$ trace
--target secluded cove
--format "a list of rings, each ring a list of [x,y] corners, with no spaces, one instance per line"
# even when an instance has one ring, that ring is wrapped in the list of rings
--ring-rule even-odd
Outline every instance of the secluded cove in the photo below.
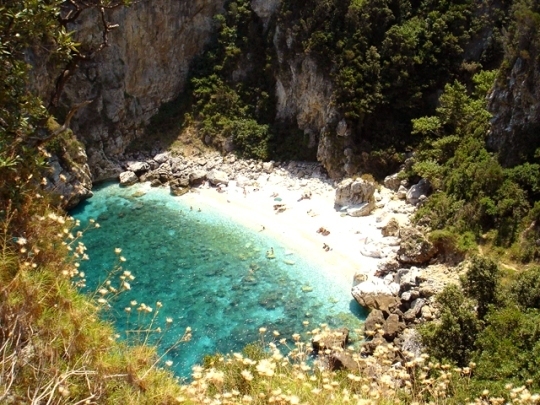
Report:
[[[173,361],[173,369],[179,376],[188,377],[193,365],[201,362],[205,354],[224,353],[241,350],[245,345],[260,339],[259,327],[267,327],[269,337],[275,329],[290,342],[292,334],[314,328],[322,322],[335,327],[356,323],[366,315],[350,295],[350,280],[330,274],[304,252],[300,256],[293,246],[285,246],[268,234],[234,222],[220,211],[208,206],[194,206],[189,199],[171,196],[167,188],[151,189],[143,183],[126,189],[112,183],[96,188],[94,196],[71,213],[85,225],[92,217],[102,226],[88,229],[83,238],[91,260],[81,266],[86,275],[88,290],[93,292],[119,260],[114,248],[120,248],[127,261],[120,264],[136,277],[130,282],[131,290],[120,294],[110,313],[120,333],[136,328],[137,308],[142,302],[154,309],[146,318],[153,318],[158,300],[163,305],[152,327],[161,327],[162,333],[151,333],[151,341],[157,342],[161,352],[168,350],[189,325],[193,332],[193,339],[170,351],[163,359]],[[276,258],[268,258],[270,249]],[[131,306],[131,314],[124,310]]]

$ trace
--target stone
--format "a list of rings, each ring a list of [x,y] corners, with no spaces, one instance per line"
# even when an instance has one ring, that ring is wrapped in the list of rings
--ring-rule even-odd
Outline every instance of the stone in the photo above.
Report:
[[[393,217],[388,220],[388,222],[381,228],[381,232],[384,237],[391,236],[398,236],[399,234],[399,230],[400,228],[399,223],[396,219],[396,218]]]
[[[372,200],[371,202],[366,202],[356,205],[348,206],[346,211],[349,216],[354,217],[361,217],[369,215],[375,208],[375,204]]]
[[[378,329],[382,327],[385,321],[384,315],[382,311],[377,309],[372,309],[374,310],[371,310],[366,319],[364,325],[364,331],[367,332],[371,331],[375,332]]]
[[[170,157],[169,154],[170,153],[165,152],[164,153],[160,153],[154,156],[154,162],[155,160],[158,164],[162,164],[168,161]]]
[[[134,172],[130,171],[126,171],[121,173],[120,173],[119,177],[120,185],[123,186],[130,186],[138,182],[139,180],[137,176]]]
[[[417,315],[415,311],[410,309],[406,311],[403,316],[403,320],[408,324],[414,322],[416,319]]]
[[[400,332],[401,333],[405,328],[407,326],[399,320],[399,316],[396,314],[390,314],[384,323],[383,328],[384,331],[383,336],[386,340],[390,342],[394,340]]]
[[[395,278],[395,282],[399,284],[401,291],[406,291],[417,285],[417,278],[419,274],[419,270],[415,267],[399,269],[396,274]]]
[[[367,276],[369,275],[361,272],[362,271],[358,271],[354,274],[353,279],[353,286],[357,285],[358,284],[367,280],[369,276]]]
[[[414,311],[418,315],[425,304],[425,299],[421,298],[416,298],[418,299],[413,300],[410,305],[410,309]]]
[[[189,183],[192,185],[199,185],[201,184],[205,181],[206,177],[206,171],[205,171],[201,169],[194,169],[189,175]]]
[[[401,301],[398,297],[391,295],[364,294],[360,296],[353,296],[361,306],[371,309],[377,309],[383,312],[383,314],[388,315],[395,309],[401,305]]]
[[[328,358],[328,367],[330,371],[348,370],[354,372],[358,373],[360,369],[358,361],[354,359],[353,354],[346,352],[333,352]]]
[[[374,193],[376,188],[374,183],[361,179],[355,179],[355,180],[348,178],[339,183],[336,189],[335,200],[335,206],[344,206],[357,205],[363,203],[374,202]]]
[[[402,185],[400,185],[396,193],[396,197],[401,200],[402,200],[406,199],[407,193],[408,191],[406,187]]]
[[[210,181],[211,184],[216,186],[220,184],[228,185],[229,181],[228,175],[224,172],[216,169],[212,169],[206,174],[206,178]]]
[[[401,182],[400,178],[399,180],[399,175],[400,174],[396,173],[385,177],[383,183],[385,187],[394,191],[396,191],[400,188]]]
[[[272,161],[268,162],[264,162],[262,165],[262,168],[264,172],[269,174],[273,172],[274,168],[274,162]]]
[[[373,243],[365,243],[360,246],[360,252],[363,256],[367,257],[378,258],[383,258],[382,254],[381,247]]]
[[[438,251],[437,247],[432,243],[418,230],[415,228],[412,227],[408,228],[400,229],[400,234],[401,242],[400,247],[397,253],[397,258],[401,263],[419,265],[428,263],[437,253]]]
[[[375,351],[378,346],[388,346],[388,342],[381,336],[377,336],[371,340],[366,342],[362,345],[363,353],[367,355],[372,355]]]
[[[406,196],[406,202],[412,205],[417,205],[422,196],[427,197],[431,190],[431,186],[430,182],[426,179],[422,179],[420,182],[413,186],[407,191]]]
[[[430,307],[426,305],[424,305],[421,309],[421,317],[428,321],[433,319],[433,315]]]
[[[140,174],[149,170],[150,170],[150,165],[146,162],[130,162],[127,166],[128,171],[131,171],[135,173],[140,175]]]

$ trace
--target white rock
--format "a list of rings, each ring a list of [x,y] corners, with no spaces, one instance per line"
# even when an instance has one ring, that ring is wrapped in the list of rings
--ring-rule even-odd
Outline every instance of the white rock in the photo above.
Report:
[[[127,171],[120,173],[119,178],[121,187],[122,186],[129,186],[134,184],[138,182],[138,178],[136,174],[134,172],[130,171]]]
[[[160,153],[154,156],[154,160],[158,163],[161,164],[167,162],[169,159],[169,154],[166,152],[162,153]]]

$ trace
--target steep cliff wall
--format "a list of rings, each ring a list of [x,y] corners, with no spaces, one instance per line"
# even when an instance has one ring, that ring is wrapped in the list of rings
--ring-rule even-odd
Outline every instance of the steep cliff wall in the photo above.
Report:
[[[317,65],[316,61],[308,55],[297,50],[302,47],[296,43],[290,27],[278,24],[275,29],[273,41],[277,56],[276,83],[276,121],[289,122],[309,136],[309,148],[315,148],[317,152],[317,158],[327,170],[332,178],[339,178],[349,171],[353,172],[353,165],[349,164],[352,154],[345,154],[344,150],[352,146],[352,140],[347,126],[335,106],[333,85],[330,79]],[[335,136],[338,131],[341,137]]]
[[[499,152],[499,156],[501,163],[507,166],[511,166],[532,160],[538,156],[540,151],[540,39],[538,35],[540,27],[540,5],[536,2],[516,2],[511,10],[514,21],[510,24],[505,39],[505,60],[502,65],[499,77],[491,94],[488,107],[493,114],[492,129],[487,141],[489,147]]]
[[[507,166],[513,166],[533,157],[536,151],[540,146],[540,85],[540,48],[529,48],[525,58],[521,57],[516,58],[512,66],[498,82],[493,90],[489,104],[489,109],[494,115],[492,122],[492,130],[488,139],[488,146],[499,152],[501,162]]]
[[[76,73],[67,84],[61,102],[65,107],[84,100],[93,99],[92,103],[77,113],[72,122],[72,129],[86,146],[94,181],[105,179],[115,175],[118,171],[113,159],[123,152],[130,141],[143,134],[143,128],[157,111],[160,105],[178,96],[185,86],[190,64],[195,56],[200,54],[213,33],[213,16],[222,10],[224,0],[166,0],[152,1],[147,0],[135,3],[130,7],[111,10],[107,14],[112,23],[120,26],[112,31],[109,40],[110,45],[90,61],[81,63]],[[72,28],[84,44],[98,44],[101,40],[101,27],[98,13],[91,11],[83,12]]]

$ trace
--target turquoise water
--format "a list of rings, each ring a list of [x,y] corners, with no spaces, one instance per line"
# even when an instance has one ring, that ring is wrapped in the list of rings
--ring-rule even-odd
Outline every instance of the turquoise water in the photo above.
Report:
[[[167,189],[150,189],[145,184],[123,189],[116,184],[107,184],[94,189],[94,196],[70,213],[82,222],[83,229],[90,219],[95,219],[101,227],[87,229],[83,238],[90,260],[80,266],[87,276],[87,291],[95,291],[119,260],[114,248],[122,248],[121,254],[128,260],[120,264],[136,277],[130,282],[131,290],[121,293],[107,313],[115,323],[122,337],[126,337],[127,331],[139,328],[137,306],[144,303],[154,309],[145,319],[154,317],[157,300],[163,304],[151,328],[161,327],[162,333],[149,333],[150,341],[157,344],[164,356],[163,361],[171,360],[176,374],[182,377],[189,377],[192,366],[201,362],[205,354],[238,352],[247,344],[260,340],[259,327],[267,327],[267,341],[275,330],[290,341],[292,334],[310,330],[325,322],[333,327],[358,325],[358,319],[365,319],[365,313],[350,297],[350,284],[327,275],[317,264],[291,253],[288,246],[282,246],[262,233],[247,229],[233,222],[218,212],[187,206],[180,197],[170,196]],[[192,329],[192,340],[175,347],[175,343],[189,325]],[[124,310],[133,299],[138,303],[129,315]],[[276,257],[270,260],[266,254],[272,248]],[[112,285],[118,285],[115,277]]]

